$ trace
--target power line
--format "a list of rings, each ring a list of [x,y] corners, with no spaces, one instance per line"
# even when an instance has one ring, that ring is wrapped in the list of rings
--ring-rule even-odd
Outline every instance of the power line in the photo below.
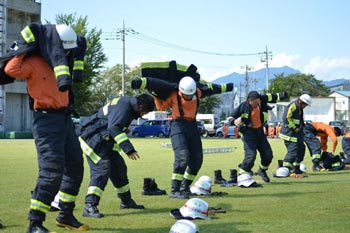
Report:
[[[254,56],[263,54],[263,52],[253,53],[229,53],[213,52],[195,49],[188,48],[183,46],[181,46],[164,41],[157,39],[153,37],[142,34],[133,30],[128,32],[130,33],[128,34],[126,31],[125,35],[129,35],[137,39],[141,40],[161,46],[173,49],[175,49],[190,52],[205,54],[209,55],[224,56]],[[119,35],[112,35],[112,33],[110,33],[106,35],[102,35],[106,37],[106,40],[111,39],[120,39],[116,37]]]

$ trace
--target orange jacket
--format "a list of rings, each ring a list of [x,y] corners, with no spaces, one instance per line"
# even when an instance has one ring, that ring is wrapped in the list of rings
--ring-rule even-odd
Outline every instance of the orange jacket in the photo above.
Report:
[[[60,92],[58,89],[56,78],[53,71],[47,63],[42,57],[37,55],[26,58],[24,58],[25,54],[20,54],[22,55],[16,56],[9,60],[5,68],[5,72],[12,77],[20,79],[26,79],[27,83],[28,91],[29,95],[34,99],[34,109],[46,109],[50,108],[55,109],[68,106],[69,100],[68,91],[64,92]]]
[[[334,153],[336,149],[338,142],[337,138],[334,131],[334,128],[330,126],[327,124],[320,122],[312,122],[313,127],[317,130],[317,132],[316,136],[320,137],[321,147],[322,147],[322,151],[327,151],[327,147],[328,137],[330,137],[332,141],[332,152]]]
[[[159,111],[163,111],[169,108],[173,109],[172,110],[172,117],[173,119],[177,119],[181,117],[179,110],[178,102],[177,98],[177,94],[181,96],[183,95],[178,91],[173,91],[168,97],[168,98],[164,101],[154,96],[156,107]],[[191,101],[187,101],[181,97],[181,102],[184,114],[184,118],[187,120],[195,120],[196,118],[196,114],[198,106],[197,105],[197,99],[195,99],[195,95],[194,97]],[[202,94],[201,90],[197,88],[197,94],[199,99],[202,95]]]

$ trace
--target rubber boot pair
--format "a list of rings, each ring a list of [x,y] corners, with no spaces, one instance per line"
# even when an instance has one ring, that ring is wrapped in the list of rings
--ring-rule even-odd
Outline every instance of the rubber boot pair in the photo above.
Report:
[[[144,178],[143,190],[142,190],[141,194],[144,195],[166,195],[166,191],[164,190],[159,189],[157,183],[156,183],[154,178]]]

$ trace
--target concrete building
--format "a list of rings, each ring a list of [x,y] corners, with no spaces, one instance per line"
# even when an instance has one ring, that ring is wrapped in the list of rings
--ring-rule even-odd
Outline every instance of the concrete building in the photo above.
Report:
[[[41,15],[41,1],[37,0],[0,0],[0,51],[1,55],[5,54],[9,49],[13,42],[19,38],[21,30],[30,23],[40,23]],[[0,86],[0,132],[31,132],[31,125],[32,117],[28,102],[28,96],[25,83],[24,81],[17,80],[12,84]]]

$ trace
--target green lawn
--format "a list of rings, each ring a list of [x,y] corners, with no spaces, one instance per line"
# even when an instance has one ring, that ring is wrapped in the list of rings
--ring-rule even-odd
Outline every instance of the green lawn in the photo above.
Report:
[[[276,168],[278,159],[283,159],[286,151],[282,141],[275,139],[270,141],[274,152],[274,159],[268,172],[271,176],[272,183],[264,184],[264,188],[248,189],[233,187],[222,187],[214,184],[212,191],[228,192],[228,195],[220,197],[202,197],[211,206],[224,208],[227,212],[214,215],[211,220],[195,220],[201,233],[264,232],[350,232],[350,206],[349,202],[350,188],[350,171],[330,172],[312,172],[311,159],[307,151],[304,162],[307,166],[309,177],[304,179],[286,178],[272,178]],[[107,185],[99,207],[106,217],[99,219],[85,218],[81,216],[89,179],[89,168],[85,162],[85,176],[77,202],[75,213],[78,219],[90,225],[89,232],[158,233],[168,232],[175,219],[169,215],[169,210],[180,207],[187,201],[170,199],[168,195],[160,196],[142,196],[143,177],[154,177],[160,189],[170,190],[170,180],[172,169],[173,155],[172,148],[160,148],[161,142],[170,143],[170,139],[131,139],[138,151],[141,159],[137,161],[126,160],[128,165],[130,183],[133,196],[137,203],[145,204],[146,210],[119,210],[119,201],[111,184]],[[5,227],[0,232],[25,232],[28,224],[27,217],[30,199],[30,192],[34,187],[37,174],[37,164],[35,146],[33,140],[0,140],[0,199],[0,217]],[[225,179],[229,179],[229,169],[237,168],[243,157],[243,145],[239,139],[203,139],[203,147],[235,147],[233,152],[217,154],[205,154],[202,168],[199,175],[208,175],[214,179],[214,170],[221,169]],[[52,231],[68,232],[55,226],[54,221],[57,214],[49,212],[44,225]],[[259,156],[254,169],[256,171],[260,160]],[[259,177],[254,177],[259,182],[263,182]]]

